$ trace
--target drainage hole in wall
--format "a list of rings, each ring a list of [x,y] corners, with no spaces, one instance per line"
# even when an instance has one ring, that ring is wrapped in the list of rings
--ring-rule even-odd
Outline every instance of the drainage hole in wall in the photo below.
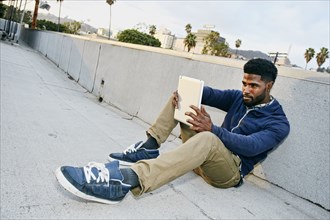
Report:
[[[71,76],[69,75],[68,75],[68,79],[73,80],[75,79]]]
[[[102,78],[101,83],[102,87],[104,84],[104,80]]]
[[[99,97],[98,100],[100,103],[104,100],[103,99],[102,97]]]

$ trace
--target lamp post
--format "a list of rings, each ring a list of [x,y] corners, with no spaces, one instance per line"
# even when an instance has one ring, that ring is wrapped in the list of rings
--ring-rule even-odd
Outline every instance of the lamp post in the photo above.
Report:
[[[60,2],[59,12],[58,21],[58,32],[60,32],[60,23],[61,9],[61,5],[63,0],[57,0],[55,1],[59,2],[58,1]]]
[[[110,40],[111,30],[111,5],[114,4],[115,0],[107,0],[105,1],[109,4],[110,12],[109,27],[109,35],[108,39]]]
[[[26,8],[27,0],[25,0],[24,8],[22,14],[21,15],[20,24],[24,23],[23,22],[24,17]]]

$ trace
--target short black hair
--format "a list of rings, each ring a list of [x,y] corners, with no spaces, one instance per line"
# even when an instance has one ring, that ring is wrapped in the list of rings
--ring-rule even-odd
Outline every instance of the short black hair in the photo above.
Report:
[[[265,59],[259,58],[255,58],[257,59],[252,59],[247,62],[244,66],[244,73],[260,75],[262,80],[267,81],[271,81],[275,82],[277,75],[277,69],[274,64],[270,61]]]

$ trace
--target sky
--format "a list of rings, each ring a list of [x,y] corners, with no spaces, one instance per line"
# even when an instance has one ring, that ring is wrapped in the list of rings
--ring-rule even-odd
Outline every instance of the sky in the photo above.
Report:
[[[147,0],[143,1],[137,0],[118,0],[111,6],[111,30],[123,30],[135,27],[139,23],[144,23],[148,25],[156,25],[157,29],[166,28],[177,37],[186,37],[185,27],[188,23],[192,25],[192,31],[195,32],[199,29],[203,29],[204,25],[214,26],[214,30],[220,33],[220,36],[224,37],[231,48],[235,48],[235,41],[240,38],[242,42],[240,49],[245,50],[258,50],[265,53],[274,52],[288,52],[291,63],[305,68],[306,63],[304,55],[307,48],[314,48],[317,54],[322,46],[329,49],[330,32],[329,28],[330,14],[330,0],[310,1],[306,0],[302,1],[294,0],[261,1],[215,0],[211,1],[207,0]],[[105,0],[64,0],[62,4],[61,17],[66,17],[86,23],[96,28],[109,28],[110,8]],[[59,15],[59,3],[55,0],[48,0],[50,10],[39,9],[39,13]],[[308,63],[308,68],[317,68],[316,57]],[[28,0],[26,8],[33,11],[34,1]],[[328,58],[322,67],[330,67],[330,62]]]

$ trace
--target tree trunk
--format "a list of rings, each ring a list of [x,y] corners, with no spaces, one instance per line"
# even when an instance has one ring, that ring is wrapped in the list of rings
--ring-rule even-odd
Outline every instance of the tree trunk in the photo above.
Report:
[[[37,24],[38,9],[39,7],[39,0],[35,0],[35,6],[33,15],[32,19],[32,23],[31,28],[34,29],[36,28]]]

